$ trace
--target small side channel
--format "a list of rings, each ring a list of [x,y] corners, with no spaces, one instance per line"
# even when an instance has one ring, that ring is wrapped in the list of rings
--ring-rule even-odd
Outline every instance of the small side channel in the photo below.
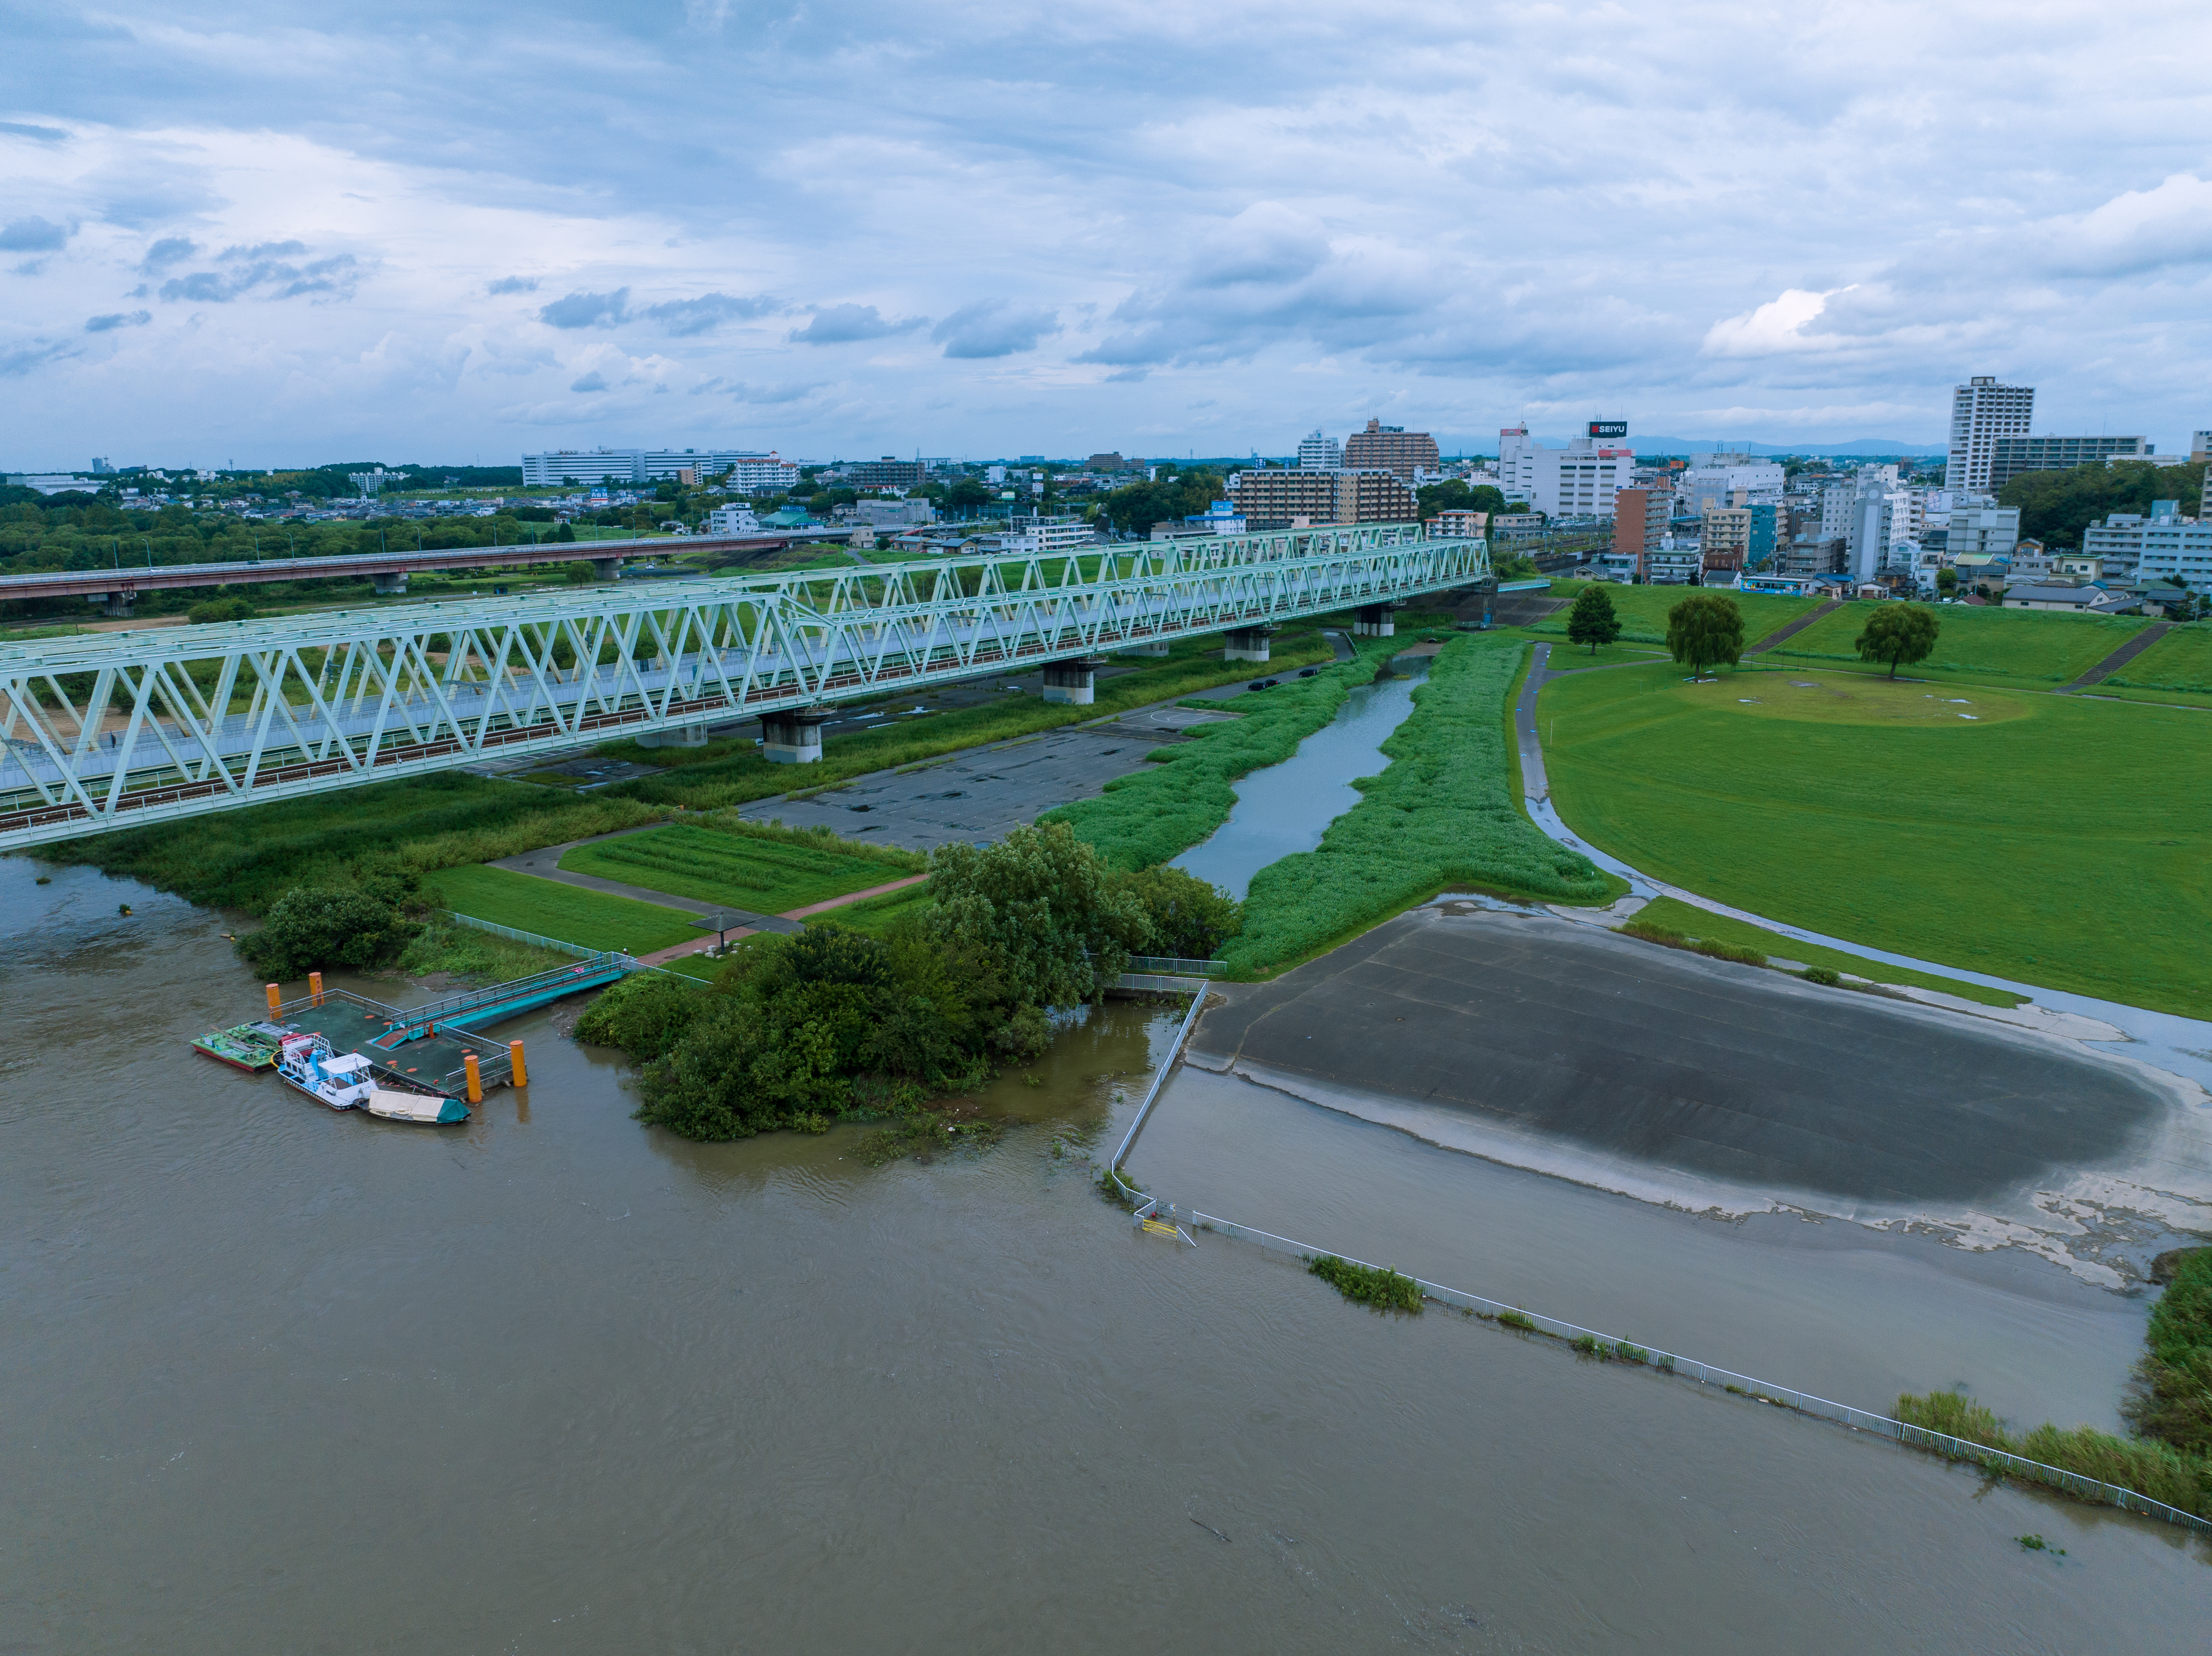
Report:
[[[1253,772],[1232,785],[1237,802],[1228,819],[1206,840],[1172,860],[1172,864],[1243,898],[1256,871],[1284,857],[1315,849],[1330,823],[1359,801],[1352,780],[1380,773],[1389,763],[1380,745],[1412,710],[1412,691],[1426,675],[1430,657],[1422,655],[1396,658],[1384,676],[1352,690],[1332,722],[1304,740],[1292,756],[1279,764]]]

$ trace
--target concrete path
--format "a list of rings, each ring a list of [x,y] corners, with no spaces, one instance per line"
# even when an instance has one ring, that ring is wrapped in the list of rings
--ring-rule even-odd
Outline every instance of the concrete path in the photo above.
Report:
[[[1814,610],[1769,634],[1748,647],[1743,653],[1753,654],[1769,650],[1806,629],[1842,605],[1842,600],[1832,599],[1823,602]]]
[[[754,917],[756,924],[737,926],[724,935],[729,937],[742,937],[765,930],[793,934],[803,931],[803,919],[915,885],[930,877],[925,872],[817,903],[793,909],[776,917]],[[717,937],[703,937],[697,941],[676,945],[638,958],[644,965],[659,965],[672,960],[700,953],[717,944]]]
[[[1550,799],[1536,716],[1537,700],[1544,681],[1552,676],[1546,664],[1551,646],[1540,644],[1515,713],[1515,728],[1528,816],[1548,837],[1582,853],[1601,868],[1629,881],[1634,895],[1648,898],[1662,895],[1790,937],[1887,964],[2015,993],[2052,1013],[2100,1021],[2124,1033],[2125,1043],[2094,1043],[2102,1048],[2126,1044],[2136,1048],[2126,1054],[2212,1088],[2212,1022],[2036,986],[1883,949],[1766,918],[1658,880],[1592,846],[1568,828]],[[2069,1020],[2052,1018],[2052,1034],[2069,1033]]]
[[[2172,622],[2158,621],[2137,634],[2063,689],[2061,693],[2084,688],[2100,682],[2142,653],[2172,627]]]

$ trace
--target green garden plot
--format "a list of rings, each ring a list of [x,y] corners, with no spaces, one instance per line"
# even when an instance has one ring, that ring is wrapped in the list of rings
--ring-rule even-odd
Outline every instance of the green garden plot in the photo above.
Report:
[[[1668,610],[1699,590],[1674,585],[1607,585],[1606,590],[1622,627],[1622,641],[1662,645],[1666,635]],[[1744,641],[1746,647],[1818,606],[1816,599],[1729,591],[1721,594],[1735,602],[1744,616]],[[1528,631],[1547,640],[1565,640],[1571,604],[1532,626]],[[1587,583],[1561,579],[1552,584],[1552,595],[1572,599]]]
[[[1692,687],[1672,665],[1571,676],[1547,685],[1539,709],[1553,802],[1577,834],[1649,874],[1771,919],[1936,962],[2198,1017],[2212,1008],[2212,874],[2201,827],[2212,810],[2212,720],[2201,713],[1972,686],[1894,685],[1844,672],[1723,672],[1718,682]]]
[[[884,935],[899,919],[909,916],[919,917],[927,911],[933,900],[928,883],[923,883],[831,910],[809,921],[832,924],[878,937]]]
[[[2164,634],[2104,683],[2140,688],[2174,689],[2212,694],[2212,622],[2175,628]]]
[[[659,906],[568,885],[510,870],[479,866],[446,869],[425,878],[424,885],[455,913],[594,949],[614,949],[641,955],[702,937],[690,914]]]
[[[2069,682],[2115,651],[2148,623],[2137,618],[2091,616],[1957,604],[1936,606],[1941,629],[1929,660],[1899,670],[1918,677],[1937,673],[1967,678],[1983,677],[2053,684]],[[1780,663],[1793,660],[1857,661],[1856,640],[1875,605],[1853,602],[1826,616],[1770,652],[1765,659]]]
[[[779,914],[902,878],[904,870],[879,860],[856,856],[836,847],[744,837],[686,823],[579,846],[563,854],[559,865],[563,871],[585,874],[759,913]]]

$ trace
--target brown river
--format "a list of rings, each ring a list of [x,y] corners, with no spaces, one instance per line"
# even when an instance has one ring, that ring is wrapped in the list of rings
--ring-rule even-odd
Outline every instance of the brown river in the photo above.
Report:
[[[1830,1426],[1448,1314],[1380,1317],[1248,1244],[1141,1236],[1093,1192],[1086,1156],[1117,1141],[1174,1021],[1115,1005],[1066,1028],[1032,1088],[1010,1077],[990,1101],[1019,1120],[994,1149],[872,1170],[854,1157],[859,1129],[699,1147],[630,1121],[620,1063],[560,1036],[571,1007],[500,1028],[528,1041],[532,1083],[442,1131],[337,1114],[190,1052],[192,1034],[253,1015],[259,990],[220,936],[231,922],[131,884],[0,858],[0,1198],[5,1209],[0,1441],[9,1486],[0,1554],[0,1653],[1194,1651],[2202,1652],[2212,1613],[2212,1547],[2167,1527],[2007,1485]],[[1479,1161],[1230,1079],[1184,1070],[1170,1083],[1130,1165],[1175,1200],[1845,1401],[1883,1408],[1900,1388],[1963,1382],[2014,1417],[2109,1422],[2148,1309],[2042,1263],[1785,1218],[1708,1221]]]

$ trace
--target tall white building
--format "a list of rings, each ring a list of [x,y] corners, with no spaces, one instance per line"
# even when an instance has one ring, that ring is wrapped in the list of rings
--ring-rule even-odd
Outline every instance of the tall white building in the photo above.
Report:
[[[1988,503],[1966,507],[1954,507],[1948,513],[1946,554],[1953,561],[1962,555],[1984,555],[2010,558],[2018,543],[2021,513],[2019,508],[2002,508]]]
[[[1339,441],[1318,428],[1301,440],[1297,448],[1297,466],[1303,470],[1336,470],[1342,466],[1342,448]]]
[[[1565,449],[1548,449],[1532,442],[1525,425],[1500,430],[1498,466],[1499,487],[1509,500],[1526,500],[1534,509],[1552,516],[1614,516],[1615,497],[1622,488],[1636,486],[1634,451],[1609,439],[1586,437],[1571,440]]]
[[[1944,486],[1948,489],[1989,493],[1996,440],[2000,438],[2026,438],[2029,434],[2034,401],[2034,388],[2000,385],[1993,376],[1972,376],[1968,384],[1955,388]]]
[[[1677,494],[1690,511],[1700,514],[1710,507],[1729,507],[1738,491],[1750,497],[1778,500],[1785,484],[1785,468],[1778,462],[1758,460],[1746,455],[1693,456],[1708,464],[1692,466],[1677,476]]]

